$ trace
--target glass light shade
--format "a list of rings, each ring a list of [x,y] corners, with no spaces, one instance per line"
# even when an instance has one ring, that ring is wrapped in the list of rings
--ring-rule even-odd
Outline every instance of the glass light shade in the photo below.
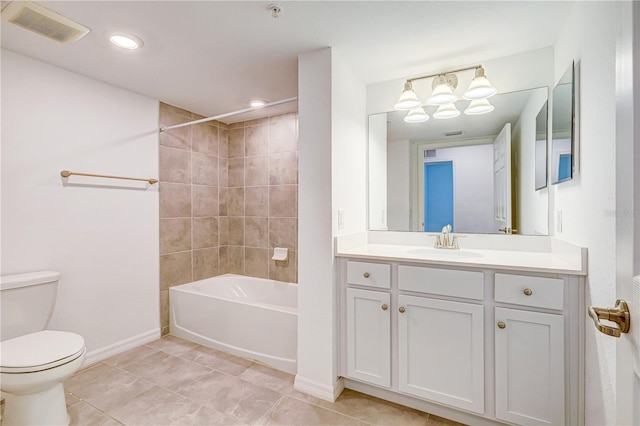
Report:
[[[431,105],[443,105],[451,103],[457,100],[457,96],[453,92],[452,88],[446,82],[443,77],[444,82],[437,85],[433,91],[432,96],[428,99],[427,103]]]
[[[464,113],[468,115],[478,115],[488,113],[494,110],[496,108],[486,99],[480,99],[478,100],[472,100],[467,108],[465,109]]]
[[[463,98],[470,100],[485,99],[490,97],[497,93],[497,89],[491,85],[491,84],[484,74],[484,69],[481,67],[476,70],[475,76],[466,92],[464,93]]]
[[[409,110],[420,107],[422,103],[418,98],[414,91],[413,91],[411,82],[406,82],[404,86],[404,90],[402,94],[398,100],[394,105],[394,110]]]
[[[433,115],[434,118],[439,119],[445,119],[458,117],[460,115],[460,111],[457,109],[453,103],[449,103],[451,104],[441,105],[438,109]]]
[[[413,109],[408,112],[407,116],[405,116],[404,121],[408,123],[418,123],[426,121],[429,119],[429,116],[427,115],[422,107],[418,107]]]
[[[113,34],[109,36],[109,40],[115,45],[121,48],[129,50],[134,50],[143,46],[143,43],[141,39],[135,36],[128,34]]]

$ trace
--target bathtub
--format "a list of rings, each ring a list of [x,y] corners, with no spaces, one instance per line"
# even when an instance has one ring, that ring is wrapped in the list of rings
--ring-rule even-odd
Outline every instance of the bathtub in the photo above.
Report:
[[[239,356],[252,359],[286,372],[296,374],[297,346],[297,285],[289,283],[230,274],[226,274],[170,288],[170,331],[172,335]]]

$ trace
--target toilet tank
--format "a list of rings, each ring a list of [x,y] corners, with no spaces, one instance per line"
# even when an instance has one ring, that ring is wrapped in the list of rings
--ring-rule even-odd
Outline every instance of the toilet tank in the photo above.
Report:
[[[60,274],[52,271],[37,272],[0,276],[0,337],[2,341],[35,332],[45,329],[51,317],[56,300],[57,286]]]

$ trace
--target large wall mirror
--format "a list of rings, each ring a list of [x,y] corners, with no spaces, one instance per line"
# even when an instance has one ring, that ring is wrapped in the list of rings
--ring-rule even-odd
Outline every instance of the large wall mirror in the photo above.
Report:
[[[553,91],[552,128],[551,183],[556,184],[571,180],[574,174],[576,157],[575,159],[574,116],[575,116],[574,107],[574,64],[572,63],[559,81]]]
[[[546,183],[546,154],[537,163],[536,158],[541,149],[546,153],[546,138],[542,137],[538,122],[548,100],[548,87],[494,95],[490,100],[495,109],[483,115],[461,115],[451,119],[440,120],[432,118],[422,123],[407,123],[402,120],[407,112],[397,111],[371,115],[369,119],[369,229],[375,230],[439,232],[444,225],[451,224],[454,232],[467,233],[517,233],[533,235],[548,235],[548,190],[541,187],[538,176],[543,169]],[[462,112],[470,101],[461,100],[455,104]],[[426,106],[425,110],[431,117],[436,107]]]

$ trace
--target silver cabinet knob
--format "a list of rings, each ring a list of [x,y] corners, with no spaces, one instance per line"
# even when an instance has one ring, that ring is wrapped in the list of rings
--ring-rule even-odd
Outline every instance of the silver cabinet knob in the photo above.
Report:
[[[386,311],[388,309],[388,305],[387,304],[383,304],[381,308],[382,308],[382,310]]]
[[[399,310],[400,313],[404,313],[405,312],[405,308],[404,307],[400,307]]]
[[[366,272],[363,274],[364,278],[368,278],[370,277],[370,273],[368,272]]]
[[[532,291],[531,289],[527,288],[526,287],[523,291],[523,293],[527,296],[531,296],[533,292]]]
[[[507,325],[503,322],[498,322],[498,324],[497,324],[500,329],[504,329],[506,326]]]

